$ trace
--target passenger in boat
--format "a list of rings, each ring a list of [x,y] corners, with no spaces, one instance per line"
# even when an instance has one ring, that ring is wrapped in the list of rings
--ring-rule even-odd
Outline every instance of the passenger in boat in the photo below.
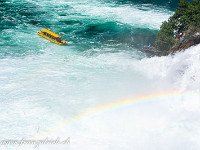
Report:
[[[152,47],[151,46],[151,44],[149,42],[148,48]]]
[[[62,41],[62,39],[61,38],[57,38],[56,40],[61,43]]]

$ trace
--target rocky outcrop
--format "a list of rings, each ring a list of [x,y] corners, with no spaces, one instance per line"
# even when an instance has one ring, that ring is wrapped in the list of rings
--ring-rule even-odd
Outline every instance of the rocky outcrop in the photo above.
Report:
[[[176,53],[176,52],[184,50],[192,46],[196,45],[200,43],[200,32],[198,32],[193,35],[194,36],[188,37],[186,39],[186,37],[182,40],[181,40],[169,50],[165,52],[164,52],[160,55],[166,55]]]
[[[157,55],[155,54],[158,54],[162,52],[158,50],[153,46],[149,47],[145,45],[143,48],[143,52],[144,51]]]
[[[148,46],[144,46],[143,49],[143,51],[145,51],[154,55],[161,56],[167,56],[165,55],[173,54],[180,51],[184,50],[190,47],[195,45],[200,44],[200,32],[196,32],[196,33],[189,37],[185,37],[178,40],[177,42],[178,43],[174,45],[170,50],[164,51],[160,51],[156,49],[156,48],[152,46],[149,48]]]

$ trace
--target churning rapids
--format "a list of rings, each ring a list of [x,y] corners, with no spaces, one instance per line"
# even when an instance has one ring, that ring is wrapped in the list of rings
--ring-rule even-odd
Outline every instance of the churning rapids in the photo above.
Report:
[[[63,140],[70,137],[70,143],[64,144],[41,144],[36,148],[40,150],[146,150],[195,150],[200,149],[200,51],[200,44],[172,56],[158,57],[148,57],[141,49],[143,45],[154,42],[155,35],[163,21],[167,20],[174,10],[169,3],[164,4],[158,1],[152,4],[141,2],[124,1],[120,0],[113,1],[107,0],[50,0],[46,1],[38,0],[2,0],[0,4],[0,14],[1,18],[0,27],[0,142],[0,150],[30,150],[36,147],[32,144],[3,144],[2,140],[10,139],[15,140],[41,140],[47,138],[52,139],[59,138]],[[37,31],[42,28],[46,28],[59,34],[68,42],[68,46],[58,46],[37,35]]]

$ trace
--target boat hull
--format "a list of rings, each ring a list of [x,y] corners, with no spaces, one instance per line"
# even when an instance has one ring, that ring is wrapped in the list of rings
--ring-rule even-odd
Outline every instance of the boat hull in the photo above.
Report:
[[[66,43],[62,43],[52,39],[49,37],[45,35],[40,31],[36,33],[38,33],[38,35],[39,35],[54,43],[58,45],[64,45]]]

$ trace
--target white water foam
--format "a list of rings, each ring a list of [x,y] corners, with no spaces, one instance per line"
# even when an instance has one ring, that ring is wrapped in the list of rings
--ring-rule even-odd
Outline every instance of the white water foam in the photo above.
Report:
[[[147,84],[143,89],[150,90],[151,92],[159,90],[178,90],[182,93],[192,90],[198,92],[187,95],[181,94],[177,96],[165,97],[159,98],[154,101],[149,101],[138,103],[119,109],[107,111],[99,114],[87,116],[78,120],[74,123],[68,125],[64,128],[58,129],[57,133],[48,133],[52,136],[65,134],[71,137],[70,149],[75,150],[80,149],[111,150],[109,149],[126,150],[134,149],[141,150],[147,150],[162,149],[166,150],[187,149],[199,149],[200,145],[198,141],[200,137],[200,120],[198,116],[200,115],[200,75],[199,71],[200,61],[200,53],[199,55],[200,45],[197,45],[186,50],[186,51],[178,53],[173,56],[158,57],[148,58],[140,60],[131,60],[120,63],[112,63],[114,64],[124,71],[130,70],[139,71],[143,75],[150,80],[151,84],[156,85],[153,89],[149,89]],[[48,148],[41,147],[42,150],[51,149],[51,147],[46,147]],[[59,149],[64,150],[64,146]],[[141,86],[139,83],[137,86]]]
[[[49,54],[43,55],[37,57],[33,56],[22,59],[0,59],[1,71],[1,101],[1,124],[5,130],[1,130],[1,139],[6,137],[13,138],[32,137],[57,123],[97,105],[137,95],[142,95],[148,93],[155,93],[165,91],[179,90],[181,92],[191,90],[199,92],[200,86],[200,76],[199,69],[200,57],[199,53],[200,45],[198,45],[172,56],[146,58],[141,60],[134,59],[124,52],[119,53],[101,54],[97,56],[86,57],[69,52],[67,52],[65,56],[57,50],[53,55]],[[196,149],[200,148],[198,140],[200,131],[199,127],[200,121],[197,116],[199,116],[200,96],[199,94],[167,98],[163,97],[158,101],[131,105],[126,108],[86,117],[76,122],[47,135],[50,137],[54,137],[58,136],[62,137],[71,136],[70,150],[81,149],[124,149],[136,149],[141,150],[152,149],[162,149],[171,150],[187,148],[188,149]],[[66,149],[66,145],[50,145],[38,147],[42,150],[57,149],[62,150]],[[32,147],[21,146],[17,149],[31,149]],[[1,148],[9,149],[9,147],[5,146]]]
[[[129,24],[135,27],[143,28],[158,29],[159,29],[161,23],[169,18],[172,13],[171,11],[164,10],[160,8],[156,8],[151,6],[153,5],[147,6],[142,6],[142,8],[137,6],[132,6],[126,5],[118,6],[115,4],[107,4],[107,5],[99,3],[97,5],[95,2],[95,5],[86,5],[84,4],[71,6],[76,10],[79,10],[82,14],[83,15],[87,15],[91,17],[89,18],[94,18],[103,19],[105,22],[114,21],[125,24]]]
[[[162,22],[166,20],[171,16],[173,12],[168,10],[164,8],[159,8],[155,7],[152,5],[144,5],[140,6],[134,5],[120,5],[113,3],[107,3],[104,1],[91,0],[83,1],[66,1],[60,0],[58,1],[46,1],[38,3],[39,2],[32,1],[28,1],[36,5],[43,6],[39,9],[44,9],[48,8],[53,10],[54,11],[52,7],[47,7],[52,5],[58,7],[54,9],[56,9],[59,13],[59,7],[64,13],[69,14],[69,12],[74,15],[70,16],[65,16],[59,17],[56,13],[52,12],[52,15],[55,15],[53,20],[61,19],[65,19],[71,17],[73,18],[71,19],[81,19],[91,20],[91,22],[95,23],[95,22],[100,20],[102,22],[116,22],[124,24],[129,24],[135,27],[144,28],[155,29],[155,30],[159,29],[160,26]],[[70,9],[66,8],[66,10],[65,11],[64,6],[69,6]]]

